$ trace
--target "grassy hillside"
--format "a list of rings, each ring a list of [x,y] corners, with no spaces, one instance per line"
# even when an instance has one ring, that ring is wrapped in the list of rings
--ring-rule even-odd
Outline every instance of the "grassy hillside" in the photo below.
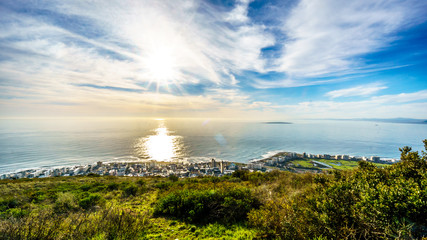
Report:
[[[293,166],[305,168],[320,169],[319,167],[315,167],[311,162],[312,160],[324,163],[330,165],[333,169],[344,170],[348,170],[353,169],[358,167],[358,161],[345,160],[341,160],[321,159],[301,159],[297,160],[292,160],[288,162],[295,164]],[[379,167],[384,167],[391,166],[388,164],[376,163],[372,163],[376,166]]]
[[[180,179],[173,178],[103,177],[93,175],[81,177],[65,177],[38,179],[0,180],[0,239],[266,239],[386,239],[390,238],[405,239],[414,239],[427,236],[427,165],[425,152],[422,157],[405,146],[402,150],[402,162],[381,169],[368,162],[359,162],[358,168],[351,170],[335,170],[320,174],[307,173],[303,174],[275,171],[268,173],[252,173],[237,170],[232,176],[217,178],[213,177]]]

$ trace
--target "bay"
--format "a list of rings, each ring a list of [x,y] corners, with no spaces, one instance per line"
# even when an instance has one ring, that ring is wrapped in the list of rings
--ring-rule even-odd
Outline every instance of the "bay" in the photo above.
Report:
[[[400,158],[399,147],[409,146],[418,151],[423,149],[422,139],[427,138],[427,124],[386,123],[359,121],[336,121],[328,120],[306,121],[297,121],[290,124],[270,124],[261,122],[196,119],[150,119],[134,118],[130,119],[114,118],[105,119],[0,119],[0,174],[24,169],[43,168],[88,164],[98,161],[130,161],[149,160],[170,161],[181,160],[198,161],[212,158],[240,162],[261,158],[279,151],[305,152],[315,154],[346,154],[356,156],[379,156],[383,158]]]

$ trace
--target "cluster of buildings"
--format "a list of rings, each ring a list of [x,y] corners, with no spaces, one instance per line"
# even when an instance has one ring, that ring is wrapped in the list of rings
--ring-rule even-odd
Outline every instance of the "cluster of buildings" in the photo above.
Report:
[[[159,176],[166,177],[173,175],[180,177],[217,176],[230,175],[235,171],[239,169],[253,171],[270,171],[271,167],[278,167],[282,169],[288,169],[287,165],[291,160],[304,159],[308,159],[317,164],[326,167],[331,166],[315,161],[315,159],[340,160],[359,161],[365,160],[380,163],[393,163],[399,160],[394,159],[382,160],[378,156],[365,157],[357,157],[346,155],[313,154],[289,152],[281,152],[271,157],[259,160],[250,161],[248,164],[213,160],[206,162],[191,163],[189,162],[159,162],[155,161],[143,162],[130,162],[108,163],[98,162],[92,165],[77,166],[48,169],[33,169],[25,170],[13,173],[9,173],[0,175],[0,179],[38,178],[62,176],[70,176],[94,174],[105,176]]]
[[[245,164],[222,161],[217,161],[213,159],[208,162],[189,163],[187,162],[156,162],[158,161],[128,163],[124,162],[120,163],[108,163],[98,162],[92,165],[66,167],[50,169],[28,170],[19,171],[19,172],[0,175],[0,179],[38,178],[62,176],[70,176],[96,174],[106,176],[159,176],[166,177],[173,175],[180,177],[216,176],[231,175],[235,170],[242,169],[253,169],[254,164]]]
[[[310,159],[314,160],[314,159],[337,160],[360,161],[369,161],[377,163],[381,163],[390,164],[394,163],[399,160],[393,159],[381,159],[380,157],[376,156],[367,157],[363,156],[362,157],[346,155],[339,155],[321,154],[317,154],[301,153],[303,154],[292,152],[281,152],[269,158],[258,160],[252,161],[253,164],[257,163],[260,164],[264,164],[268,166],[279,166],[279,167],[292,160],[305,159]]]

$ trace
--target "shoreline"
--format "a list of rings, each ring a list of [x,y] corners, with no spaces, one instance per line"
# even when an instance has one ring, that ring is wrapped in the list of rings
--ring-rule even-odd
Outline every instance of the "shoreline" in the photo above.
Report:
[[[267,171],[267,168],[278,168],[284,170],[289,169],[289,162],[296,160],[307,160],[314,165],[332,168],[331,166],[321,163],[315,160],[363,161],[368,161],[381,164],[392,164],[400,160],[397,159],[381,159],[381,157],[375,156],[368,157],[353,156],[342,154],[333,155],[327,154],[319,154],[301,153],[282,151],[272,151],[262,156],[264,158],[248,160],[247,163],[243,163],[204,157],[198,157],[199,161],[194,160],[190,161],[186,158],[173,161],[163,161],[136,159],[117,161],[98,162],[89,164],[39,168],[19,169],[13,172],[9,172],[0,174],[0,179],[42,178],[46,177],[67,176],[73,176],[93,174],[104,176],[158,176],[167,177],[171,175],[182,177],[215,176],[229,175],[236,170],[241,169],[246,169],[254,171]]]

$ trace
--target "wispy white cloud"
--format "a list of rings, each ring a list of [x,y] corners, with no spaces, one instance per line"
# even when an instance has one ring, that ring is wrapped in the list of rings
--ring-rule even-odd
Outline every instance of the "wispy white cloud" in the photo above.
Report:
[[[183,1],[178,4],[165,1],[98,1],[84,2],[76,1],[68,2],[52,0],[27,6],[34,9],[35,14],[9,11],[0,20],[12,24],[3,24],[0,33],[0,43],[5,50],[1,53],[4,58],[0,63],[0,73],[4,83],[0,85],[1,92],[21,97],[20,103],[25,102],[39,106],[53,102],[66,102],[74,106],[75,110],[84,105],[99,106],[104,104],[111,108],[115,104],[124,104],[135,107],[134,111],[160,109],[206,109],[219,108],[221,104],[226,108],[239,105],[242,99],[246,99],[241,92],[228,93],[225,89],[221,96],[209,90],[202,96],[183,96],[187,91],[180,86],[187,84],[205,84],[217,88],[237,86],[238,82],[235,75],[247,70],[263,71],[266,62],[261,56],[261,49],[274,44],[274,37],[266,32],[264,26],[249,22],[247,15],[249,1],[240,1],[232,10],[224,9],[199,1]],[[148,93],[152,86],[157,84],[155,75],[166,75],[169,80],[157,79],[166,91],[169,85],[175,85],[181,92],[178,97],[171,94]],[[67,19],[67,24],[56,23],[62,18]],[[43,11],[43,17],[36,14]]]
[[[215,82],[226,82],[231,79],[223,78],[222,74],[229,75],[233,72],[238,72],[244,70],[263,70],[264,62],[260,55],[261,49],[274,43],[273,35],[266,34],[263,26],[241,21],[233,27],[235,20],[229,18],[230,14],[234,16],[239,15],[242,19],[247,13],[247,2],[240,3],[230,12],[222,12],[213,6],[196,1],[187,1],[180,4],[147,1],[133,2],[113,1],[109,2],[97,1],[89,3],[85,2],[73,2],[51,1],[49,5],[35,6],[76,18],[86,19],[91,22],[92,27],[97,27],[103,30],[102,36],[91,38],[54,25],[42,18],[36,18],[15,13],[8,14],[13,18],[21,20],[14,22],[14,26],[3,30],[2,37],[13,37],[22,40],[14,43],[16,49],[55,55],[58,51],[57,46],[63,44],[62,48],[73,47],[88,52],[88,56],[102,61],[105,56],[92,54],[91,49],[95,48],[111,51],[119,55],[129,58],[131,62],[121,61],[127,64],[139,63],[138,69],[141,76],[150,71],[144,63],[150,60],[150,55],[155,54],[159,51],[172,58],[176,68],[179,73],[177,81],[199,81],[203,79]],[[63,58],[72,57],[73,52],[60,51]],[[236,9],[244,9],[239,14],[235,13]],[[95,29],[87,28],[87,33]],[[85,45],[78,43],[85,41]],[[204,13],[199,13],[202,8]],[[77,24],[76,28],[82,28]]]
[[[248,16],[247,17],[248,11],[248,6],[251,1],[252,3],[252,0],[239,0],[241,1],[237,1],[236,7],[230,12],[227,14],[226,19],[227,21],[237,23],[244,23],[249,21],[250,20]]]
[[[287,73],[291,78],[300,77],[311,77],[328,76],[350,72],[355,72],[351,69],[367,67],[359,56],[377,51],[389,45],[396,37],[392,34],[401,29],[406,28],[425,19],[421,10],[425,4],[418,1],[390,1],[386,0],[376,1],[363,0],[350,2],[336,0],[318,1],[302,0],[292,11],[289,17],[285,19],[283,29],[288,37],[284,45],[283,54],[279,61],[279,70]]]
[[[427,112],[424,110],[427,109],[427,89],[415,92],[390,95],[385,95],[372,97],[366,100],[345,102],[318,100],[320,101],[305,101],[293,104],[278,106],[273,107],[286,113],[291,116],[297,116],[301,118],[362,118],[393,118],[405,116],[409,116],[413,118],[427,118]]]
[[[364,96],[368,96],[376,93],[381,90],[386,89],[387,87],[377,83],[373,83],[375,84],[370,84],[362,85],[344,89],[334,90],[326,93],[325,95],[330,97],[333,98],[343,97]]]
[[[406,64],[405,65],[383,66],[376,66],[364,67],[349,69],[341,74],[344,76],[338,76],[323,78],[296,78],[292,79],[287,77],[277,80],[268,80],[254,79],[251,85],[256,88],[260,89],[281,88],[289,88],[311,86],[322,85],[340,82],[344,82],[354,80],[358,78],[367,76],[368,74],[376,72],[401,68],[407,67],[410,65]]]
[[[372,97],[372,101],[376,102],[377,103],[386,103],[384,104],[393,103],[405,103],[409,102],[427,100],[427,90],[421,90],[421,91],[410,93],[403,93],[391,95],[385,95]]]
[[[256,79],[252,85],[254,87],[259,89],[280,88],[286,88],[299,87],[308,86],[319,85],[336,82],[341,81],[345,78],[338,78],[340,79],[319,80],[295,80],[291,79],[273,80],[264,80]]]
[[[201,78],[216,82],[227,82],[228,78],[223,79],[221,75],[244,70],[263,70],[264,62],[260,55],[261,49],[274,43],[274,37],[266,33],[263,26],[243,21],[236,22],[230,18],[230,14],[234,16],[239,15],[243,19],[247,13],[247,3],[243,2],[236,5],[235,9],[230,12],[219,9],[205,3],[197,1],[185,1],[181,3],[143,1],[130,3],[121,1],[106,2],[98,1],[94,5],[80,2],[62,2],[58,3],[54,10],[63,10],[65,14],[73,14],[91,19],[99,26],[108,32],[105,38],[97,40],[103,43],[111,44],[116,41],[132,46],[134,54],[138,55],[137,61],[145,59],[160,49],[167,55],[172,57],[178,71],[182,74],[178,81],[183,81],[190,79],[197,81]],[[140,66],[142,74],[147,70],[143,64]],[[235,13],[236,9],[244,9],[239,14]],[[186,75],[185,72],[191,72],[193,75]],[[114,21],[110,20],[113,15]],[[194,79],[194,75],[199,77]]]

